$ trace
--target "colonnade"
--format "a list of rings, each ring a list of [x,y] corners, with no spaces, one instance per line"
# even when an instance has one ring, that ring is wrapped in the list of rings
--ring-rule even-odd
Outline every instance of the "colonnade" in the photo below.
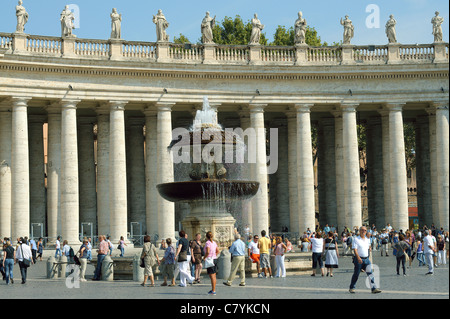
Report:
[[[82,223],[90,223],[95,234],[108,234],[115,243],[130,230],[130,222],[138,222],[143,228],[143,233],[158,234],[160,238],[174,237],[176,226],[174,204],[165,200],[157,193],[156,184],[174,181],[174,165],[167,147],[172,141],[172,115],[177,103],[149,102],[143,105],[138,117],[126,118],[128,100],[102,101],[95,107],[96,117],[77,116],[77,109],[82,100],[64,99],[45,106],[47,116],[29,115],[31,97],[8,98],[0,106],[0,236],[30,236],[31,223],[45,224],[44,236],[51,238],[61,235],[72,244],[79,243]],[[244,208],[242,224],[249,224],[255,233],[272,226],[273,231],[281,225],[287,225],[290,231],[301,232],[316,226],[316,216],[311,131],[311,112],[315,112],[315,103],[288,104],[283,115],[285,126],[279,137],[281,148],[278,155],[282,163],[278,187],[270,187],[266,161],[266,134],[256,134],[258,161],[252,165],[250,178],[261,183],[260,191]],[[358,102],[343,103],[332,106],[329,118],[319,120],[319,167],[320,220],[342,228],[362,225],[360,169],[357,128]],[[369,120],[368,155],[371,164],[369,221],[375,221],[379,227],[388,222],[396,229],[409,229],[407,182],[403,125],[403,111],[406,103],[381,103],[378,115]],[[422,185],[431,185],[420,203],[428,215],[421,217],[421,222],[432,222],[447,229],[449,225],[449,148],[448,103],[432,102],[427,105],[427,118],[417,121],[417,132],[423,133],[417,150],[423,158],[429,158],[428,169],[418,173]],[[241,128],[267,128],[266,108],[269,104],[255,104],[249,103],[239,112]],[[42,136],[42,124],[48,122],[48,137],[47,184],[45,190]],[[285,211],[270,206],[269,197],[283,193]],[[97,142],[95,151],[93,127],[97,123]],[[426,121],[428,131],[422,127]]]

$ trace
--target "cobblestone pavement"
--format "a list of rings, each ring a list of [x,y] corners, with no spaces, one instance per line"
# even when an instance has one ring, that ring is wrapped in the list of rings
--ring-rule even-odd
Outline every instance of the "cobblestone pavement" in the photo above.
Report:
[[[104,298],[109,300],[118,299],[173,299],[206,300],[210,298],[221,299],[398,299],[449,299],[449,269],[448,264],[436,268],[434,276],[426,276],[427,267],[418,267],[418,261],[414,260],[412,268],[407,270],[407,277],[396,275],[396,261],[394,256],[380,257],[379,252],[375,252],[374,263],[378,268],[374,270],[382,293],[373,295],[366,286],[366,275],[362,272],[356,287],[356,294],[349,294],[348,290],[353,271],[353,265],[350,257],[341,257],[339,261],[339,268],[334,271],[334,277],[310,276],[311,272],[301,273],[288,273],[287,278],[247,278],[245,287],[239,287],[239,280],[237,276],[232,287],[224,286],[222,278],[217,280],[217,296],[211,296],[207,294],[211,289],[209,278],[205,274],[202,279],[202,283],[186,287],[161,287],[162,280],[156,280],[157,287],[141,287],[139,283],[128,280],[110,282],[94,281],[89,280],[93,274],[93,266],[89,265],[86,274],[88,281],[80,283],[80,288],[67,288],[65,279],[58,279],[50,280],[46,278],[46,258],[29,269],[28,280],[26,284],[22,285],[18,264],[14,268],[15,283],[6,287],[5,282],[0,282],[0,298],[5,299],[23,298],[66,299],[86,298],[91,299]]]

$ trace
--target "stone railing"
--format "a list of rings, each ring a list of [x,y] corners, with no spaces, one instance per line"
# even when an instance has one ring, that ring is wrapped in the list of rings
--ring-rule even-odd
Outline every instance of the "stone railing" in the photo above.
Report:
[[[346,45],[326,47],[311,47],[307,45],[283,46],[192,44],[177,44],[165,42],[149,42],[118,40],[104,40],[69,38],[30,35],[17,33],[0,33],[0,49],[2,54],[33,55],[102,60],[176,63],[231,64],[280,65],[328,65],[351,64],[419,63],[448,62],[449,56],[449,43],[439,43],[416,45],[393,44],[379,45]]]

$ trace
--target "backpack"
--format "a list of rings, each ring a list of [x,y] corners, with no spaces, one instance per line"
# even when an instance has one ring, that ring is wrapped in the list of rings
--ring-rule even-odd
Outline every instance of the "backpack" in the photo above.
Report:
[[[69,257],[73,257],[72,258],[74,257],[74,252],[72,246],[69,251]]]
[[[352,238],[353,240],[352,236],[349,236],[347,239],[347,244],[349,247],[352,243]]]

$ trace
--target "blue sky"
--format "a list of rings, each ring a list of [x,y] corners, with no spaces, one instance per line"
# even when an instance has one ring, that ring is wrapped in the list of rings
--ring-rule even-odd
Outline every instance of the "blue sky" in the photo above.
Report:
[[[30,34],[60,36],[59,16],[66,4],[76,4],[80,10],[80,28],[73,31],[78,38],[108,39],[110,34],[110,15],[112,8],[116,7],[123,16],[122,29],[122,38],[128,40],[156,41],[155,25],[150,21],[158,9],[162,9],[170,25],[167,31],[171,41],[182,32],[192,43],[196,43],[200,37],[200,24],[206,11],[210,11],[212,16],[216,15],[219,22],[226,16],[233,17],[240,15],[246,23],[256,12],[265,27],[264,31],[270,42],[278,25],[289,27],[295,23],[298,10],[302,12],[309,25],[315,28],[322,40],[330,43],[342,40],[343,29],[339,22],[340,18],[348,14],[355,27],[355,36],[352,41],[353,44],[384,44],[388,42],[383,28],[392,13],[397,22],[397,39],[401,44],[433,43],[431,19],[437,9],[445,20],[443,27],[444,41],[449,42],[449,3],[444,0],[317,0],[224,0],[220,1],[192,0],[65,0],[24,0],[24,5],[30,16],[25,32]],[[14,32],[16,23],[15,10],[18,0],[0,0],[0,32]],[[365,21],[374,11],[366,12],[367,6],[373,4],[379,8],[380,28],[368,28]]]

